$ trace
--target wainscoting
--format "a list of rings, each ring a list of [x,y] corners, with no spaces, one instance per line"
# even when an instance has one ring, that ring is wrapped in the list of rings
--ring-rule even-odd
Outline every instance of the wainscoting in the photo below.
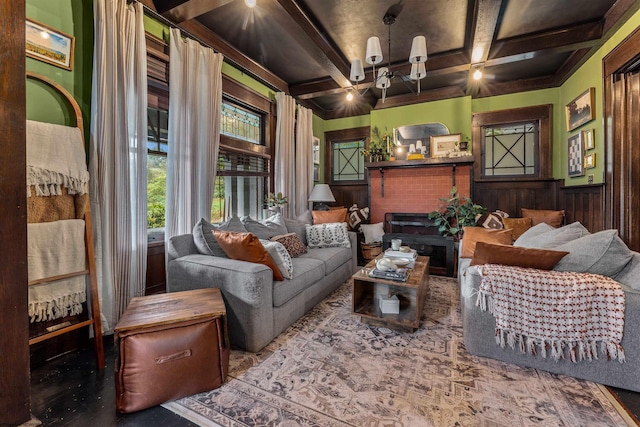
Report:
[[[563,184],[563,180],[546,179],[548,180],[512,180],[508,181],[500,180],[477,180],[474,184],[474,193],[472,198],[474,202],[486,208],[490,211],[501,210],[507,213],[512,217],[521,217],[521,208],[534,209],[540,209],[557,210],[560,203],[560,189]]]
[[[559,209],[564,209],[567,223],[578,221],[583,224],[586,228],[592,232],[602,231],[606,228],[604,224],[604,184],[596,184],[592,185],[570,186],[561,187]]]

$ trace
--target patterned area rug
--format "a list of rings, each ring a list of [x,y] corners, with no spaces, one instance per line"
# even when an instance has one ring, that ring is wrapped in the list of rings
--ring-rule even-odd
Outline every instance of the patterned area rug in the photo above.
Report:
[[[272,342],[260,354],[232,351],[229,379],[221,388],[165,404],[164,407],[202,426],[452,426],[623,426],[627,425],[599,386],[593,383],[469,355],[465,350],[462,338],[458,287],[456,280],[432,276],[421,328],[413,333],[362,324],[359,317],[351,314],[351,281],[346,283]]]

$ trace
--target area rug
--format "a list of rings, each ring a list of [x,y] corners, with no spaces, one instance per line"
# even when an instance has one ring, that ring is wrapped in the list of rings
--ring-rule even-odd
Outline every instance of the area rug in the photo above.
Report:
[[[594,383],[470,355],[465,351],[462,336],[458,285],[454,279],[432,276],[421,326],[413,333],[367,325],[351,312],[351,280],[346,283],[257,354],[235,351],[231,353],[230,372],[227,382],[218,389],[165,404],[164,407],[202,426],[507,426],[628,426],[607,397],[605,389]]]

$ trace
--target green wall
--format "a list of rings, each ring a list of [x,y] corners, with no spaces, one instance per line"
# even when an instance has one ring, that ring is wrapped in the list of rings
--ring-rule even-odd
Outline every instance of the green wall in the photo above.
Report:
[[[71,71],[32,58],[26,57],[26,70],[40,74],[59,84],[72,94],[81,107],[85,128],[85,141],[88,141],[91,93],[93,39],[93,11],[92,2],[84,0],[26,0],[26,14],[27,18],[48,26],[54,29],[75,37],[74,57]],[[46,86],[27,80],[27,119],[63,124],[73,124],[73,113],[64,100]]]

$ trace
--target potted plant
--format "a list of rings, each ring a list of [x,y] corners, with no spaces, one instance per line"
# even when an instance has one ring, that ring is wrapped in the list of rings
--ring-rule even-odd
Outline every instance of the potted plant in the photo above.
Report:
[[[476,225],[476,215],[487,213],[487,209],[479,205],[473,203],[469,197],[463,196],[459,196],[457,189],[454,185],[450,191],[449,197],[440,199],[443,203],[439,210],[428,213],[429,219],[434,220],[439,232],[446,237],[451,236],[454,240],[458,241],[462,238],[463,227]]]
[[[288,203],[287,197],[282,194],[282,191],[277,193],[269,193],[265,198],[265,203],[268,207],[268,209],[276,213],[281,212],[281,208],[284,204]]]
[[[390,137],[386,132],[381,137],[379,128],[375,126],[371,129],[371,134],[367,148],[361,152],[362,155],[369,156],[370,162],[376,162],[388,160],[389,156],[388,148]]]

